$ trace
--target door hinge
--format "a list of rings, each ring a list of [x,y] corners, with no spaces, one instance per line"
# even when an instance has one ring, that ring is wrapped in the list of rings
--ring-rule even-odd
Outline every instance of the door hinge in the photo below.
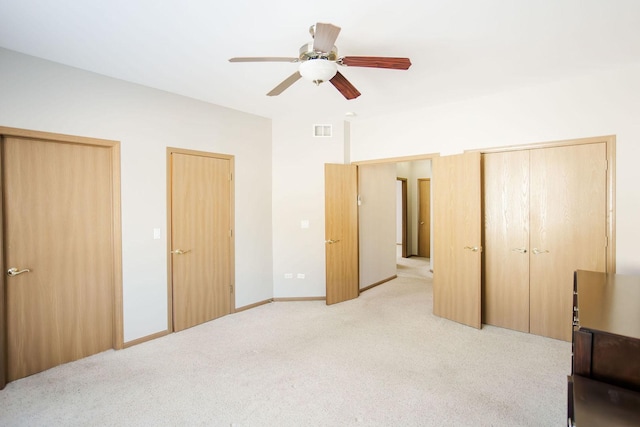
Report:
[[[605,246],[603,247],[608,248],[609,246],[609,237],[607,236],[605,236]]]
[[[233,285],[230,284],[229,286],[230,288],[230,293],[233,294],[234,292]]]
[[[609,167],[608,169],[609,162],[608,159],[605,159],[605,171],[608,171]]]
[[[229,173],[229,181],[233,181],[233,173]]]
[[[233,231],[231,228],[229,231],[229,237],[232,238],[233,236]]]

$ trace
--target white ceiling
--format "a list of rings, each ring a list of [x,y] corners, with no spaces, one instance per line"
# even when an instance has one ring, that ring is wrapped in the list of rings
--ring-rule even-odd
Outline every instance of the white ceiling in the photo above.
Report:
[[[302,115],[338,119],[350,111],[364,117],[426,105],[440,104],[524,86],[530,86],[608,67],[640,62],[640,0],[324,0],[313,2],[294,0],[59,0],[0,0],[0,46],[90,71],[271,118]],[[340,56],[357,55],[411,57],[412,67],[407,71],[349,67],[339,69],[363,95],[354,100],[347,101],[328,82],[317,87],[302,79],[276,98],[264,95],[298,68],[296,63],[228,63],[230,56],[296,56],[301,45],[311,41],[307,28],[317,22],[332,23],[343,28],[336,42]]]

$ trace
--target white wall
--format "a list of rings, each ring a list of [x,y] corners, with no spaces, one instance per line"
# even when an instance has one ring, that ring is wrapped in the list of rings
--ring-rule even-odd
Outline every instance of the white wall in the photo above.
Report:
[[[359,166],[358,189],[361,201],[358,211],[359,223],[359,285],[360,289],[380,282],[396,275],[396,249],[397,223],[396,219],[397,199],[397,187],[396,166],[391,163]]]
[[[513,91],[438,107],[403,112],[383,119],[360,119],[351,124],[352,161],[358,161],[439,152],[443,155],[461,152],[467,149],[494,147],[560,140],[613,134],[617,136],[616,195],[617,273],[640,274],[640,258],[637,248],[640,237],[640,196],[638,189],[640,170],[637,166],[640,153],[640,63],[629,67],[608,69],[600,72],[550,84]]]
[[[271,298],[273,290],[273,263],[271,237],[271,121],[263,118],[68,67],[5,50],[0,48],[0,126],[12,127],[121,141],[124,334],[126,342],[167,329],[166,146],[172,146],[235,155],[236,306],[240,307]],[[162,239],[153,241],[152,228],[162,229]]]
[[[344,163],[345,154],[344,122],[333,122],[321,116],[318,120],[309,119],[273,120],[273,245],[274,261],[273,268],[274,298],[302,297],[325,297],[325,284],[324,163]],[[329,138],[317,138],[312,136],[314,124],[333,124],[333,136]],[[310,228],[300,228],[303,220],[308,222]],[[298,279],[297,274],[305,274],[305,279]],[[293,274],[293,278],[285,278],[286,273]]]

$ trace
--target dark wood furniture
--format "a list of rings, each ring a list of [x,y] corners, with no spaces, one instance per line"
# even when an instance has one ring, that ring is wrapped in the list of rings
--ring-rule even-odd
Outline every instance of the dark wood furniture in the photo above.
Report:
[[[605,425],[640,425],[640,276],[629,276],[577,270],[574,276],[574,300],[572,372],[568,384],[568,410],[569,422],[579,427]]]

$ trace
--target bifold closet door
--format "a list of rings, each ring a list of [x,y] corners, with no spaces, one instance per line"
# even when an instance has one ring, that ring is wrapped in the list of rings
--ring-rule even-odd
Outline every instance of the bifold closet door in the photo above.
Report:
[[[484,251],[483,323],[529,333],[529,155],[529,150],[504,152],[483,154],[484,177],[483,182],[484,212]]]
[[[531,150],[530,167],[530,223],[530,333],[570,341],[572,330],[573,289],[572,284],[573,272],[578,269],[605,272],[606,265],[606,143],[596,143]]]

